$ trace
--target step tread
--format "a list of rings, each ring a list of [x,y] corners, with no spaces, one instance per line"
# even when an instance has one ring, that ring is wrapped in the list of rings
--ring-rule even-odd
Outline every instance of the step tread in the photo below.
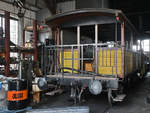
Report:
[[[123,100],[126,96],[126,94],[122,94],[118,95],[112,100],[117,101],[123,101]]]

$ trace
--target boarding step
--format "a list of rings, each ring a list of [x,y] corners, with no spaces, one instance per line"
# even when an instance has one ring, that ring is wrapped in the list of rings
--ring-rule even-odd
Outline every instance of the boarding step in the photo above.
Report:
[[[118,102],[119,102],[123,101],[126,96],[126,94],[119,94],[121,95],[117,95],[114,99],[113,97],[113,101]]]
[[[56,93],[60,94],[64,91],[62,89],[58,89],[47,93],[45,94],[48,95],[52,96],[56,94]]]

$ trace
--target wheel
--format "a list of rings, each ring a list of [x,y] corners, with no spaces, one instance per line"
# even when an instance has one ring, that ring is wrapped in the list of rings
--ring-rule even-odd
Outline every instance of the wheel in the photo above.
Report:
[[[112,107],[113,102],[114,103],[112,94],[112,90],[110,89],[108,89],[108,101],[110,106]]]

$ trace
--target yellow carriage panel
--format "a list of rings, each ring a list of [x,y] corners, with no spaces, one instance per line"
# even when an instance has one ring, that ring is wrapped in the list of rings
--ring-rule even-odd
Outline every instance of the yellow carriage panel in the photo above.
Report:
[[[98,73],[101,74],[108,75],[112,75],[121,74],[121,50],[120,48],[116,49],[104,48],[106,49],[102,49],[98,50],[98,58],[97,56],[98,60],[97,60],[98,62]]]
[[[64,49],[63,55],[62,57],[61,54],[63,53],[60,52],[60,67],[62,65],[62,61],[61,60],[63,56],[63,59],[63,67],[70,68],[72,68],[72,64],[73,65],[73,69],[79,69],[79,62],[78,58],[79,58],[78,50],[76,49],[74,49],[73,53],[73,57],[72,55],[72,51],[70,49],[66,49],[65,51]],[[64,72],[67,72],[72,73],[72,70],[66,69],[64,69]],[[77,73],[75,70],[74,73]],[[74,60],[71,59],[74,58]]]
[[[117,67],[117,70],[116,67],[98,67],[98,70],[99,74],[110,75],[114,75],[119,74],[120,76],[121,72],[121,67]],[[116,74],[116,72],[117,72],[117,73]]]

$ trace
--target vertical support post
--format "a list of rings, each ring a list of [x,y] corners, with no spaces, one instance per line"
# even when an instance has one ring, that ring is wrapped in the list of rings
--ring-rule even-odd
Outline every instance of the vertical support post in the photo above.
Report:
[[[141,65],[142,67],[141,62],[142,64],[142,48],[141,50],[142,46],[141,41],[140,42],[140,63],[139,64],[142,69]]]
[[[143,52],[145,47],[144,41],[143,39]]]
[[[23,45],[21,46],[25,47],[25,29],[23,29]],[[23,52],[23,60],[25,58],[25,54]]]
[[[22,79],[22,62],[23,54],[22,56],[21,51],[19,51],[18,56],[19,62],[18,73],[19,73],[17,77],[20,79]],[[20,28],[20,32],[19,33],[20,37],[23,37],[24,27],[24,18],[20,18],[19,20],[20,24],[19,26]],[[18,45],[22,46],[23,44],[23,38],[20,38],[20,41],[18,38]]]
[[[116,19],[115,28],[115,44],[116,42],[115,47],[114,53],[115,52],[114,60],[116,65],[112,66],[112,74],[113,76],[114,68],[116,69],[115,72],[116,77],[118,77],[118,66],[117,68],[118,62],[117,54],[118,52],[117,44],[118,36],[118,20],[119,16],[118,18],[118,13],[114,14],[116,15]]]
[[[84,61],[83,58],[84,60],[83,52],[83,48],[84,46],[82,44],[81,49],[81,67],[82,73],[84,69],[83,70],[84,67],[84,63],[83,65]]]
[[[133,32],[131,30],[131,36],[130,45],[130,49],[132,53],[131,53],[131,59],[130,57],[131,63],[131,68],[133,71],[133,52],[132,52],[133,48]]]
[[[64,49],[62,45],[63,45],[63,30],[61,30],[60,33],[60,37],[61,49],[61,68],[65,67],[64,66],[64,53],[63,49]],[[64,71],[64,69],[60,69],[62,70],[62,75]]]
[[[37,21],[35,19],[33,22],[33,29],[34,43],[34,61],[36,62],[38,59],[38,53],[37,40],[38,40],[37,35]]]
[[[63,30],[61,30],[60,33],[61,45],[63,45]]]
[[[56,36],[57,44],[58,45],[60,45],[60,30],[61,29],[57,28]]]
[[[95,69],[96,73],[98,72],[97,59],[97,50],[98,38],[98,25],[96,23],[95,28],[95,64],[96,68],[95,66],[96,70]]]
[[[60,57],[60,53],[61,51],[59,47],[58,46],[57,53],[57,74],[58,72],[59,67],[60,68],[59,64],[61,63],[59,61]],[[57,45],[60,45],[61,41],[60,43],[60,30],[61,29],[57,28],[57,35],[56,33],[57,37],[56,41],[57,39]]]
[[[71,46],[72,58],[72,76],[74,73],[74,46]]]
[[[117,42],[118,38],[117,40],[118,36],[118,24],[116,20],[115,29],[115,40],[116,44]]]
[[[78,66],[79,70],[80,68],[80,26],[77,26],[77,39],[78,51],[78,59],[79,57]]]
[[[148,55],[150,59],[150,39],[149,41],[149,53],[148,51],[149,54]]]
[[[22,63],[21,59],[22,61],[21,56],[21,51],[19,51],[18,60],[19,58],[19,70],[18,68],[19,72],[19,73],[17,77],[20,79],[22,79]]]
[[[133,50],[133,32],[131,32],[131,36],[130,45],[130,50]]]
[[[33,38],[34,38],[34,62],[37,62],[38,59],[38,47],[37,47],[37,40],[39,39],[37,38],[37,21],[36,20],[33,20]],[[38,100],[38,101],[40,101],[40,92],[37,92],[33,94],[34,101]],[[43,48],[43,59],[45,57],[44,51],[46,50]],[[46,73],[45,72],[46,69],[43,69],[43,72],[45,76]],[[45,68],[45,64],[44,61],[43,61],[44,65],[43,64],[44,68]],[[44,59],[43,60],[44,60]],[[36,97],[37,96],[37,97]]]
[[[138,41],[136,39],[136,53],[137,51],[136,56],[136,61],[138,61],[139,57],[138,59]],[[136,62],[137,69],[138,67],[139,69],[138,62]]]
[[[5,12],[5,16],[4,14],[5,18],[5,61],[6,61],[4,73],[5,73],[5,76],[9,76],[10,72],[9,74],[10,70],[9,67],[10,69],[10,13],[6,11]]]
[[[57,71],[57,58],[58,60],[57,55],[57,47],[54,52],[54,56],[55,60],[54,61],[54,68],[56,74]],[[52,30],[52,34],[54,37],[55,43],[57,46],[57,30]]]
[[[116,59],[116,78],[118,74],[117,71],[118,73],[117,64],[118,66],[117,57],[117,42],[118,38],[117,40],[118,36],[118,24],[116,20],[115,29],[115,40],[116,44],[115,47]]]
[[[25,29],[23,29],[23,45],[21,46],[25,47]]]
[[[121,78],[123,78],[125,74],[125,45],[124,32],[125,26],[123,21],[121,24],[121,48],[122,52],[121,57],[122,61],[121,65],[122,69],[122,74]]]

